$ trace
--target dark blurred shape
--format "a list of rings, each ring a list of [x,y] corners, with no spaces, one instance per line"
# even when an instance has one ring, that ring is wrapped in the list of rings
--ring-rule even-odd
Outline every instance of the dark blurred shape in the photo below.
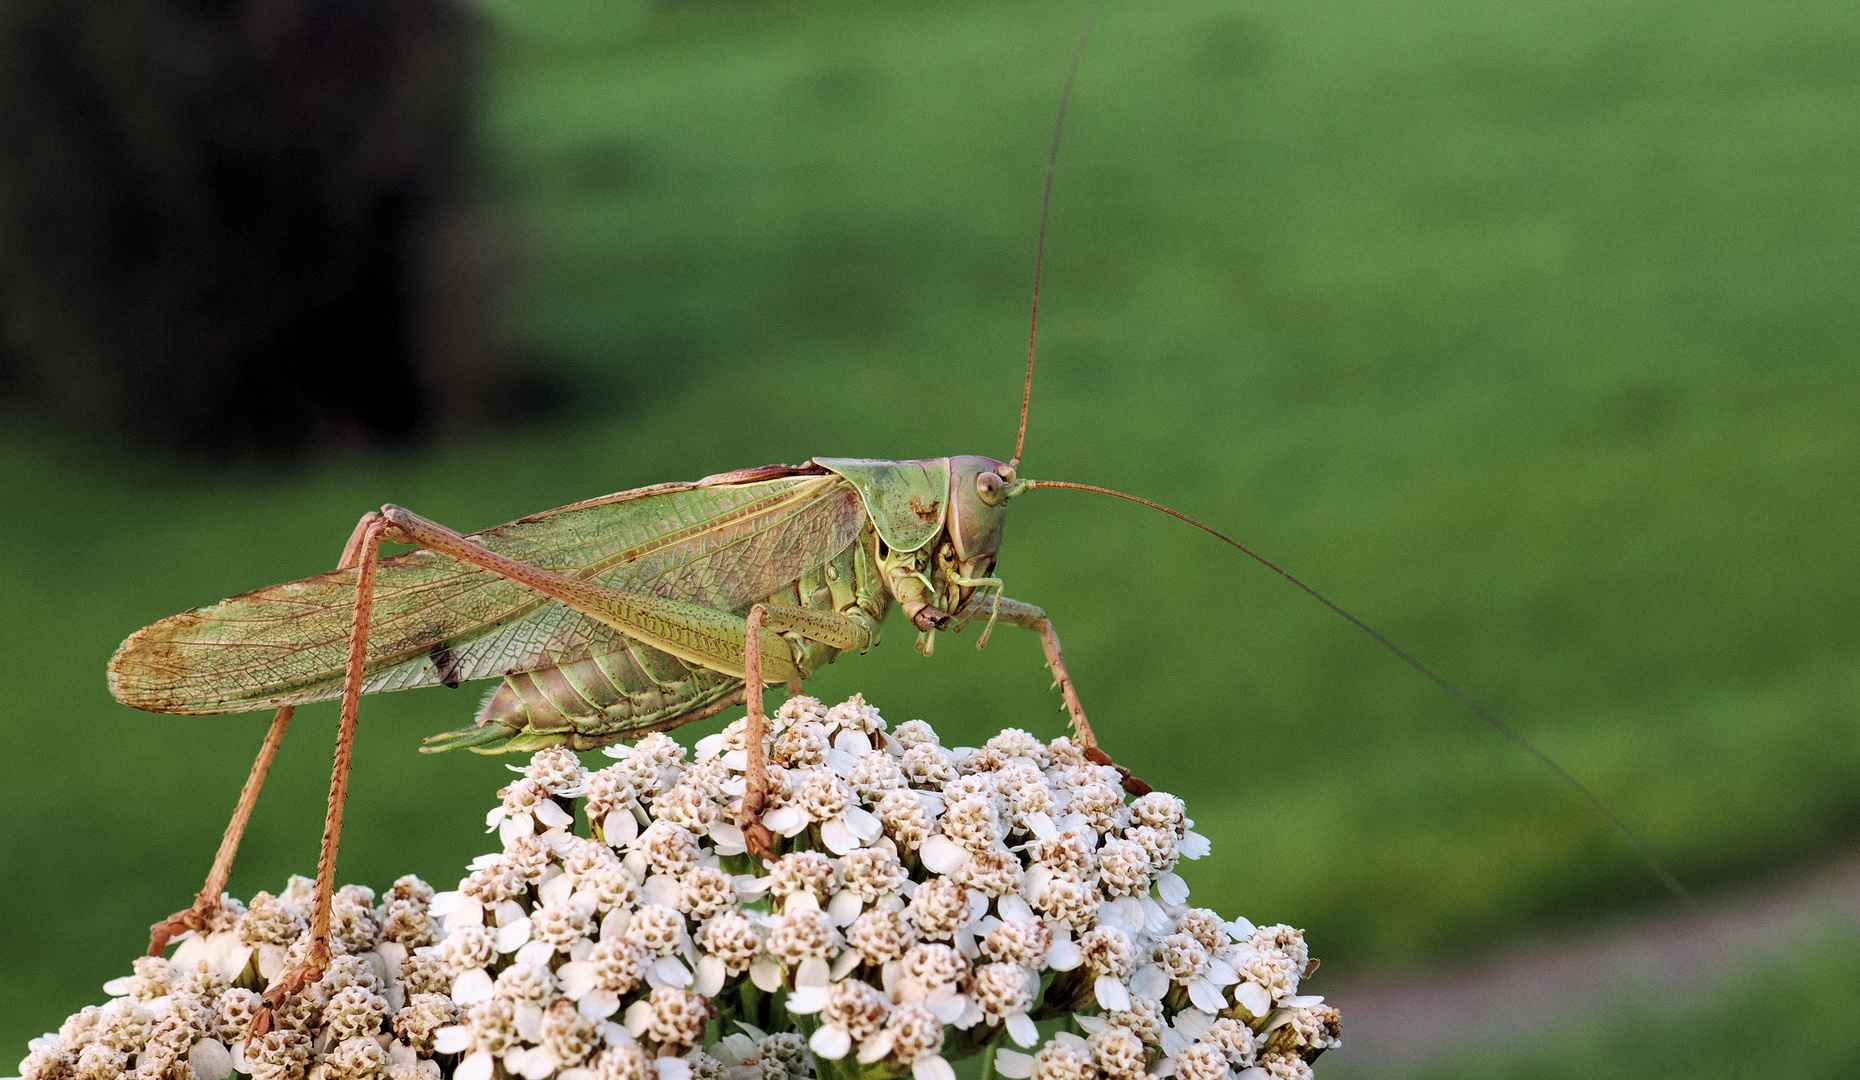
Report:
[[[474,10],[451,0],[12,0],[0,5],[0,394],[97,439],[216,455],[388,443],[474,426],[521,406],[523,379],[500,335],[499,299],[509,260],[463,182],[467,105],[483,29]]]

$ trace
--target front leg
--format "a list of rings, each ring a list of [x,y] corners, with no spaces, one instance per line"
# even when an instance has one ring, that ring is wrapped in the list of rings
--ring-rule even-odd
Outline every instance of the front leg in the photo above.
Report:
[[[967,604],[957,623],[957,628],[981,617],[987,610],[991,624],[995,618],[1037,632],[1040,637],[1048,666],[1060,691],[1075,734],[1087,758],[1095,763],[1116,768],[1122,777],[1125,789],[1135,795],[1147,794],[1153,789],[1114,761],[1099,747],[1066,666],[1056,630],[1043,610],[1034,605],[1000,596],[992,602]]]

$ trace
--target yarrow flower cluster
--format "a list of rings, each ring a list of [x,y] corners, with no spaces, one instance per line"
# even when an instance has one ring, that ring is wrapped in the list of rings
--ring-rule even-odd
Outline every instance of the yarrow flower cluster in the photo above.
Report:
[[[1180,799],[1159,791],[1127,799],[1117,769],[1095,764],[1067,737],[1046,743],[1012,728],[977,748],[945,748],[930,725],[915,720],[893,729],[859,696],[832,707],[797,695],[769,719],[770,802],[762,820],[778,837],[770,858],[750,855],[738,816],[748,762],[746,720],[699,741],[694,755],[663,733],[603,751],[614,763],[593,771],[561,747],[537,752],[486,818],[503,850],[475,859],[455,890],[441,893],[408,876],[382,894],[350,885],[336,895],[332,966],[274,1012],[269,1033],[250,1036],[262,989],[307,954],[313,881],[294,877],[282,893],[224,900],[204,931],[184,937],[171,957],[137,959],[132,974],[105,985],[112,998],[31,1043],[22,1080],[618,1080],[955,1080],[950,1060],[989,1050],[995,1072],[1015,1080],[1302,1080],[1322,1051],[1339,1045],[1339,1014],[1298,985],[1314,967],[1301,933],[1191,907],[1176,861],[1208,854]],[[1062,1021],[1043,1044],[1036,1020]]]

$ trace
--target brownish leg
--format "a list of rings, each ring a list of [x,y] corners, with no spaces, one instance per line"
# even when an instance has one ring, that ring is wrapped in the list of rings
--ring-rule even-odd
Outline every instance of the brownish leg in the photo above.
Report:
[[[264,1007],[254,1020],[252,1034],[261,1035],[270,1029],[270,1011],[307,984],[319,979],[328,965],[335,871],[364,673],[381,536],[391,526],[377,513],[365,515],[345,556],[354,555],[358,565],[357,590],[328,803],[318,867],[315,909],[312,922],[310,954],[303,963],[280,976],[263,996]]]
[[[1066,666],[1057,633],[1051,621],[1041,609],[1031,604],[999,596],[989,617],[991,625],[997,613],[1000,619],[1037,632],[1040,637],[1047,664],[1059,689],[1074,732],[1087,758],[1097,764],[1113,767],[1120,773],[1125,789],[1134,795],[1143,795],[1153,790],[1148,784],[1130,774],[1128,770],[1118,765],[1099,747]],[[964,624],[976,617],[976,611],[964,611]]]
[[[287,705],[278,710],[245,783],[233,815],[226,828],[205,884],[191,907],[152,925],[148,956],[160,956],[174,937],[187,930],[204,931],[210,914],[218,907],[231,866],[259,794],[295,708]]]
[[[766,805],[768,782],[765,754],[766,720],[763,699],[762,659],[758,641],[767,609],[758,603],[748,612],[744,656],[747,717],[746,750],[748,759],[741,822],[748,851],[763,858],[773,851],[774,835],[761,821],[761,814]]]
[[[152,926],[148,956],[160,956],[173,938],[186,930],[203,931],[210,915],[218,906],[244,831],[294,711],[294,707],[286,705],[277,712],[245,783],[233,815],[225,831],[205,884],[191,907]],[[345,545],[337,569],[346,569],[356,564],[370,520],[365,516],[358,524]]]

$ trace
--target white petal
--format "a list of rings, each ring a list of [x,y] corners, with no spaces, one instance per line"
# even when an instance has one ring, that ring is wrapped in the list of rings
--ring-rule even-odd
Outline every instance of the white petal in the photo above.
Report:
[[[951,994],[943,997],[941,992],[952,988],[946,986],[939,988],[938,992],[932,994],[926,1002],[937,1017],[945,1023],[954,1023],[967,1011],[971,1003],[966,996],[959,994]]]
[[[1258,1067],[1250,1067],[1237,1073],[1234,1080],[1272,1080],[1271,1074],[1266,1069]]]
[[[691,1074],[690,1062],[683,1058],[666,1056],[654,1059],[652,1064],[657,1080],[690,1080]]]
[[[848,949],[834,960],[830,974],[831,980],[837,982],[845,977],[858,967],[863,958],[856,950]]]
[[[779,964],[771,958],[764,956],[756,959],[750,966],[749,973],[752,983],[761,990],[771,993],[781,988],[783,980],[782,970]]]
[[[1127,988],[1115,977],[1107,974],[1098,976],[1094,983],[1095,998],[1100,1006],[1107,1011],[1127,1011],[1130,1007],[1130,1000]]]
[[[818,1028],[809,1041],[809,1046],[817,1057],[829,1060],[838,1060],[844,1058],[851,1050],[851,1038],[846,1028],[836,1024],[828,1024]]]
[[[418,1054],[403,1041],[396,1039],[387,1048],[389,1065],[416,1066],[419,1060]]]
[[[258,965],[259,974],[268,980],[275,977],[285,969],[288,956],[285,946],[272,944],[258,946]]]
[[[1045,966],[1057,971],[1068,971],[1076,969],[1083,961],[1082,949],[1076,942],[1068,940],[1055,943],[1048,951],[1045,958]]]
[[[497,951],[501,953],[514,952],[530,941],[531,927],[529,919],[525,917],[507,925],[502,926],[497,930],[494,940]]]
[[[1239,917],[1227,924],[1226,928],[1229,935],[1233,940],[1242,942],[1247,940],[1258,930],[1253,923],[1243,917]]]
[[[1163,873],[1157,882],[1158,895],[1167,902],[1178,905],[1186,903],[1189,896],[1189,887],[1183,878],[1173,872]]]
[[[501,803],[492,808],[485,816],[486,832],[495,831],[506,819],[508,812],[507,808]]]
[[[528,1080],[541,1080],[554,1072],[559,1062],[553,1053],[544,1047],[531,1047],[518,1050],[513,1050],[505,1054],[503,1060],[507,1069],[523,1076]]]
[[[194,970],[199,961],[206,959],[207,953],[206,939],[200,934],[187,932],[181,938],[172,960],[177,970],[186,971]]]
[[[824,764],[833,772],[843,778],[850,779],[857,767],[857,758],[835,748],[829,748],[824,755]]]
[[[453,1080],[491,1080],[495,1065],[495,1058],[487,1052],[477,1052],[467,1056],[460,1061],[453,1074]]]
[[[617,940],[621,938],[630,922],[631,912],[625,908],[615,908],[601,920],[599,936],[601,941]]]
[[[556,972],[563,994],[569,998],[578,1000],[595,988],[599,968],[591,962],[571,962],[563,965]]]
[[[789,915],[805,911],[820,911],[820,906],[818,900],[811,892],[803,891],[789,894],[782,898],[781,910],[784,915]]]
[[[941,833],[935,833],[928,837],[922,846],[920,857],[925,867],[938,874],[946,875],[953,874],[971,860],[971,852]]]
[[[1160,935],[1168,931],[1172,922],[1170,917],[1159,904],[1147,897],[1140,899],[1141,908],[1144,914],[1144,920],[1143,925],[1151,934]]]
[[[1155,1000],[1161,1000],[1171,987],[1168,975],[1160,966],[1152,964],[1139,969],[1132,977],[1129,984],[1129,989],[1141,996]]]
[[[939,1056],[932,1055],[919,1058],[911,1064],[914,1080],[956,1080],[954,1070],[946,1060]]]
[[[667,956],[656,960],[651,966],[651,972],[659,981],[657,985],[688,987],[693,981],[693,973],[677,957]]]
[[[888,1055],[895,1044],[896,1034],[895,1029],[884,1029],[862,1041],[857,1058],[860,1063],[867,1064],[877,1061]]]
[[[487,999],[492,996],[493,982],[488,972],[482,968],[474,968],[461,973],[453,982],[451,995],[456,1003],[463,1005],[470,1005]]]
[[[728,968],[720,957],[707,954],[700,958],[696,967],[696,977],[692,991],[706,998],[714,997],[721,989],[728,975]]]
[[[681,894],[681,889],[678,879],[668,874],[654,874],[646,879],[641,890],[642,902],[646,904],[658,904],[670,907],[677,907]]]
[[[738,875],[732,879],[733,886],[739,899],[745,902],[752,901],[766,894],[771,884],[771,878],[759,878],[752,875]],[[713,837],[717,827],[713,825]]]
[[[1230,985],[1239,981],[1240,976],[1233,966],[1225,961],[1216,958],[1211,960],[1205,977],[1211,982],[1218,986]]]
[[[233,1064],[231,1052],[219,1041],[212,1039],[204,1039],[195,1043],[189,1052],[188,1061],[198,1080],[225,1080],[233,1074]]]
[[[1178,845],[1178,851],[1182,857],[1192,860],[1196,860],[1207,856],[1211,851],[1211,843],[1207,837],[1190,830]]]
[[[525,1040],[531,1042],[539,1042],[542,1013],[541,1007],[535,1003],[519,1002],[514,1005],[515,1026],[519,1035]]]
[[[998,1074],[1011,1080],[1027,1080],[1032,1076],[1034,1064],[1033,1056],[1003,1047],[996,1050],[995,1070]]]
[[[733,749],[723,754],[723,759],[727,768],[739,773],[748,771],[748,755],[746,749]]]
[[[735,824],[719,821],[710,826],[709,835],[718,854],[727,856],[741,854],[747,850],[745,841],[741,828]]]
[[[1228,1007],[1221,988],[1205,978],[1196,980],[1188,985],[1190,999],[1199,1008],[1210,1013],[1216,1013]]]
[[[474,1039],[471,1027],[462,1024],[443,1027],[437,1030],[434,1035],[434,1048],[437,1053],[454,1054],[466,1051],[473,1045]]]
[[[872,753],[873,747],[869,737],[862,731],[854,729],[844,729],[834,739],[833,748],[857,758]]]
[[[788,996],[786,1008],[791,1013],[807,1015],[821,1012],[827,1005],[828,987],[824,985],[815,986],[799,986]]]
[[[1197,1010],[1185,1010],[1176,1017],[1175,1028],[1192,1040],[1200,1039],[1212,1030],[1212,1019],[1208,1014]]]
[[[827,910],[830,922],[837,927],[849,926],[863,912],[864,902],[859,895],[849,890],[845,890],[835,894],[829,903]]]
[[[1025,1012],[1009,1015],[1004,1023],[1008,1033],[1021,1047],[1032,1047],[1039,1042],[1039,1033],[1034,1023]]]
[[[610,812],[602,821],[602,836],[607,844],[614,847],[620,847],[633,842],[637,838],[639,831],[638,822],[630,808],[623,807]]]
[[[848,805],[843,814],[846,822],[861,839],[868,844],[877,841],[884,831],[882,821],[874,815],[860,807]]]
[[[626,1009],[624,1016],[625,1027],[627,1031],[636,1037],[644,1033],[648,1028],[652,1015],[652,1008],[649,1001],[642,999],[635,1002]]]
[[[600,1036],[607,1046],[616,1047],[637,1045],[637,1041],[627,1028],[610,1020],[599,1025],[597,1029]]]
[[[252,955],[252,947],[241,940],[236,932],[229,930],[209,935],[206,944],[206,958],[213,970],[229,980],[235,979],[246,967]]]
[[[1111,906],[1115,909],[1117,926],[1133,936],[1144,929],[1146,917],[1141,902],[1133,897],[1123,897],[1111,902]]]
[[[817,986],[826,987],[830,982],[830,968],[825,960],[815,957],[803,961],[797,966],[794,981],[796,987]]]
[[[1313,1008],[1323,1003],[1324,999],[1321,995],[1290,996],[1281,1003],[1287,1008]]]
[[[700,763],[710,760],[723,751],[728,738],[726,732],[716,732],[697,741],[695,745],[695,760]]]
[[[437,918],[443,919],[462,903],[468,901],[476,905],[477,900],[473,900],[456,890],[436,893],[429,902],[428,907],[429,914]]]
[[[550,879],[539,888],[538,893],[540,901],[545,904],[565,904],[573,894],[576,881],[571,875],[563,874]]]
[[[498,827],[500,840],[507,851],[517,840],[535,835],[534,820],[527,814],[520,814],[506,818]]]
[[[578,1011],[586,1018],[592,1022],[598,1023],[612,1016],[619,1009],[620,997],[615,992],[604,990],[594,990],[582,997],[577,1004]]]
[[[1101,1016],[1082,1014],[1074,1014],[1073,1018],[1080,1028],[1090,1035],[1099,1034],[1110,1029],[1110,1023]]]
[[[579,938],[569,948],[569,961],[585,961],[592,952],[595,946],[595,942],[586,938]]]
[[[792,837],[805,830],[809,823],[808,818],[793,806],[784,806],[765,813],[762,817],[762,824],[771,831],[786,837]]]
[[[557,1074],[558,1080],[596,1080],[597,1075],[591,1068],[585,1067],[576,1067],[564,1070]]]
[[[541,967],[547,967],[553,959],[555,951],[553,946],[541,941],[530,941],[517,950],[514,958],[517,963],[526,963]]]
[[[1270,993],[1262,986],[1250,981],[1239,983],[1234,991],[1234,1001],[1256,1017],[1264,1017],[1271,1011],[1272,1001]]]
[[[106,981],[102,988],[105,993],[113,997],[121,997],[130,993],[130,981],[133,976],[123,976]]]
[[[847,822],[843,816],[837,816],[821,823],[821,841],[832,854],[844,856],[862,846],[862,841]]]
[[[1025,815],[1025,822],[1029,832],[1041,839],[1049,839],[1058,835],[1058,831],[1050,816],[1044,812],[1037,810]]]
[[[489,913],[492,917],[492,924],[498,927],[507,926],[519,920],[527,918],[527,913],[523,907],[513,899],[508,899],[498,903]]]
[[[1019,894],[1010,894],[999,898],[995,903],[1002,921],[1032,923],[1038,921],[1028,902]]]

